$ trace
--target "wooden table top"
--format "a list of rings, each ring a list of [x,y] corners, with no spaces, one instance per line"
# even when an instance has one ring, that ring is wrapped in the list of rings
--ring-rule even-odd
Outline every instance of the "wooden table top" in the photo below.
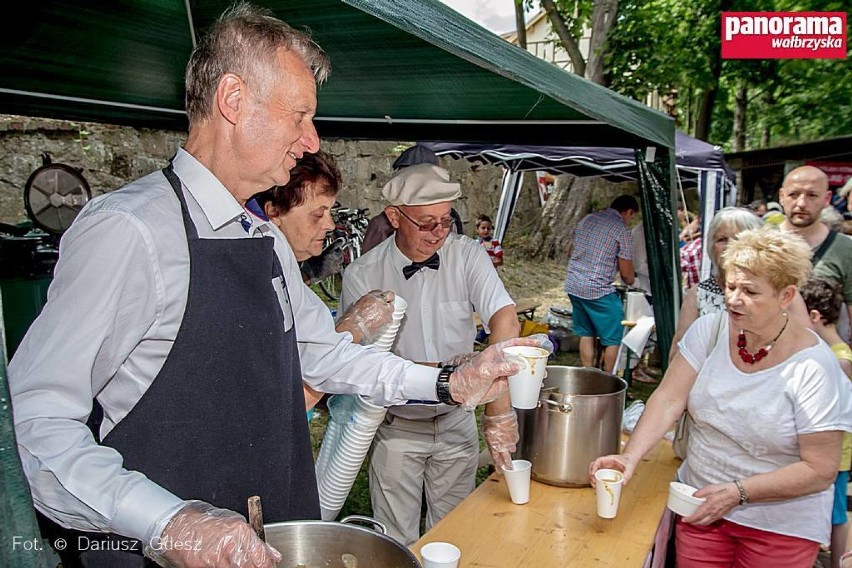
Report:
[[[653,545],[655,533],[666,506],[669,482],[673,480],[680,461],[673,455],[670,441],[662,440],[637,468],[635,475],[623,489],[617,517],[611,520],[601,519],[596,515],[594,490],[590,488],[560,488],[532,481],[530,493],[530,503],[515,506],[510,500],[505,483],[500,476],[492,475],[446,517],[410,548],[419,557],[419,549],[428,542],[443,541],[455,544],[462,552],[459,567],[528,568],[554,568],[595,566],[606,567],[641,567]]]

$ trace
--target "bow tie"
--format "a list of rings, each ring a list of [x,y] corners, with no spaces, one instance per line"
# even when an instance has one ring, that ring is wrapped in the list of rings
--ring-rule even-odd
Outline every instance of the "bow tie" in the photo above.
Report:
[[[414,274],[420,271],[424,267],[436,270],[438,270],[440,265],[440,259],[437,253],[436,253],[424,261],[420,262],[415,262],[402,268],[403,274],[406,280],[410,279]]]

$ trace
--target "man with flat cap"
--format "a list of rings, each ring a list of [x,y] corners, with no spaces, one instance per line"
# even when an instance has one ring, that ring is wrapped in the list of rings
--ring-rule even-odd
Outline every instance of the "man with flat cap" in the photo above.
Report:
[[[384,211],[396,233],[356,260],[345,270],[340,307],[344,310],[367,291],[378,288],[394,291],[409,303],[392,351],[405,359],[441,365],[458,354],[473,352],[475,335],[474,310],[479,314],[484,326],[490,330],[492,343],[518,336],[519,328],[514,302],[505,289],[484,249],[475,240],[451,232],[451,207],[460,194],[460,184],[449,181],[447,170],[426,162],[399,170],[384,187],[383,196],[388,204]],[[375,517],[387,525],[389,534],[409,546],[419,538],[422,494],[427,498],[426,531],[433,526],[474,489],[479,450],[475,415],[454,404],[410,404],[391,408],[376,435],[371,452],[369,475],[372,505]],[[516,417],[507,395],[485,406],[483,431],[496,467],[509,463],[518,438]]]

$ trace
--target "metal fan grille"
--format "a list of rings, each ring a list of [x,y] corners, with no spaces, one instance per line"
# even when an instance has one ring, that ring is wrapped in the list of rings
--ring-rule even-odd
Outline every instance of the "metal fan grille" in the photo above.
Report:
[[[39,228],[52,233],[62,233],[69,227],[79,212],[92,196],[87,182],[77,170],[62,164],[50,164],[40,168],[31,175],[25,187],[25,204],[28,215]]]

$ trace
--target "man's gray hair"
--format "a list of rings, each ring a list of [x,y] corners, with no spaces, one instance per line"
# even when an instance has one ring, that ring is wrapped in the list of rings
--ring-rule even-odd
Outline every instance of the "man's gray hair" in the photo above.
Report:
[[[238,75],[263,96],[268,95],[271,81],[275,76],[274,72],[277,50],[283,48],[298,54],[313,74],[318,84],[324,82],[330,73],[330,62],[321,48],[304,32],[298,31],[277,18],[271,10],[240,2],[222,14],[200,41],[191,56],[187,67],[185,80],[186,92],[186,110],[190,123],[204,119],[209,115],[212,101],[220,79],[226,72]]]

